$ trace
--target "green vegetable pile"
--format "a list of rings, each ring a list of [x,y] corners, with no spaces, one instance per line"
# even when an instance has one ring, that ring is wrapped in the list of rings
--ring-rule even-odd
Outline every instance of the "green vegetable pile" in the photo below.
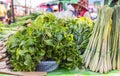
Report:
[[[9,26],[12,27],[21,26],[25,26],[28,19],[29,20],[35,20],[37,17],[38,16],[42,14],[43,13],[35,13],[25,16],[16,17],[15,22],[10,24],[11,25],[5,25],[9,27]]]
[[[91,33],[93,25],[93,23],[89,20],[85,18],[79,19],[62,19],[56,18],[53,14],[49,13],[45,13],[45,14],[38,16],[36,20],[32,22],[30,27],[28,27],[21,31],[19,31],[14,35],[12,35],[9,39],[7,43],[7,49],[10,56],[10,60],[12,64],[14,72],[15,71],[34,71],[36,70],[36,66],[42,61],[49,60],[55,60],[61,65],[58,67],[68,69],[82,68],[83,64],[83,60],[82,53],[85,49],[88,43]]]
[[[4,23],[0,23],[0,41],[2,41],[7,38],[12,34],[14,34],[16,32],[16,28],[14,27],[8,27],[3,24]]]
[[[35,20],[37,17],[38,16],[42,14],[43,13],[32,13],[32,14],[25,16],[21,16],[16,18],[16,21],[24,21],[30,19]]]

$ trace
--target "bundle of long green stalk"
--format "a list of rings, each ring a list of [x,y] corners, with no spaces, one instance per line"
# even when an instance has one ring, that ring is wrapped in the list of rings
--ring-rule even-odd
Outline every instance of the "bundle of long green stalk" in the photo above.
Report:
[[[120,70],[120,6],[116,6],[114,7],[113,18],[112,31],[111,36],[111,40],[113,44],[112,45],[112,51],[111,56],[112,62],[111,60],[112,64],[112,69],[116,69]]]
[[[89,66],[90,70],[102,73],[105,73],[112,69],[111,65],[110,54],[110,41],[111,25],[111,21],[113,20],[111,20],[113,9],[109,7],[106,6],[102,8],[99,11],[98,18],[96,22],[95,26],[93,30],[92,35],[90,39],[89,43],[85,51],[84,55],[85,63],[85,67],[88,68]]]

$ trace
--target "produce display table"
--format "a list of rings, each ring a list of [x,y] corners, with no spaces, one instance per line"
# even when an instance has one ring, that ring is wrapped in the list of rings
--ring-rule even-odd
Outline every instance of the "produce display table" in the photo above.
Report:
[[[51,72],[47,74],[46,72],[7,72],[3,74],[4,73],[0,74],[0,76],[13,76],[17,75],[24,76],[120,76],[120,71],[117,70],[111,71],[105,74],[103,74],[92,72],[88,70],[83,70],[77,71],[73,70],[69,71],[64,69],[58,69],[58,70]],[[14,74],[15,75],[10,75],[10,74]]]
[[[45,72],[0,72],[1,73],[0,76],[46,76],[48,74]]]
[[[47,74],[47,76],[120,76],[120,71],[117,70],[111,71],[105,74],[103,74],[92,72],[88,70],[86,70],[74,71],[76,70],[72,71],[74,70],[70,71],[64,69],[60,69],[55,71],[54,71]]]

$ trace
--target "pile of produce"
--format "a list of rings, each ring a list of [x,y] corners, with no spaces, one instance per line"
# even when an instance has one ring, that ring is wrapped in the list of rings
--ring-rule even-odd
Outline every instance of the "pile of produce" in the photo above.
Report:
[[[10,35],[15,33],[16,31],[17,30],[13,28],[1,27],[0,28],[0,41],[4,40],[4,39],[9,37]]]
[[[10,36],[10,35],[15,33],[18,29],[15,27],[8,27],[6,26],[2,23],[0,23],[0,41],[2,41]]]
[[[2,23],[0,23],[0,71],[11,71],[11,65],[9,59],[9,55],[8,57],[6,45],[8,39],[10,35],[17,33],[15,32],[19,29],[15,30],[17,29],[14,27],[8,27],[6,26]]]
[[[0,41],[0,71],[10,71],[11,66],[10,63],[9,58],[7,54],[6,45],[6,40],[2,41]]]
[[[90,40],[86,49],[84,53],[85,67],[88,68],[93,71],[102,73],[106,73],[111,70],[113,69],[117,69],[120,70],[120,55],[119,57],[120,51],[120,40],[119,42],[120,36],[120,26],[119,22],[120,18],[120,6],[116,6],[113,12],[113,8],[107,7],[106,6],[102,8],[99,11],[99,13],[98,18],[93,29],[92,34],[90,38]]]
[[[43,13],[33,13],[29,15],[22,17],[24,16],[18,17],[17,16],[16,21],[24,21],[29,19],[34,20],[40,15]]]
[[[53,14],[49,13],[45,13],[45,14],[38,16],[36,20],[32,22],[31,21],[31,26],[28,27],[23,30],[19,31],[14,35],[10,36],[10,37],[7,43],[7,49],[10,56],[10,61],[13,67],[13,70],[16,71],[34,71],[36,70],[36,66],[42,61],[51,60],[56,60],[60,65],[59,67],[70,69],[82,68],[83,64],[83,59],[82,54],[84,51],[89,41],[89,37],[91,36],[91,32],[92,30],[93,24],[90,20],[85,18],[77,19],[62,19],[56,18]]]

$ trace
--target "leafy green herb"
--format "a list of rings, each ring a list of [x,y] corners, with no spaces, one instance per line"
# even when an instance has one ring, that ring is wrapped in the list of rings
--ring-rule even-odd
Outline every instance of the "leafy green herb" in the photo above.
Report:
[[[31,26],[26,28],[23,30],[18,32],[14,35],[9,38],[7,45],[7,48],[10,55],[11,53],[10,59],[15,71],[34,71],[36,70],[36,66],[43,60],[56,60],[60,65],[59,67],[65,68],[67,69],[82,68],[83,62],[83,60],[81,52],[81,48],[84,49],[85,49],[87,44],[88,44],[88,40],[91,32],[91,30],[87,23],[86,22],[83,24],[79,22],[81,20],[77,19],[60,19],[56,18],[53,14],[49,13],[45,13],[45,14],[38,16]]]

